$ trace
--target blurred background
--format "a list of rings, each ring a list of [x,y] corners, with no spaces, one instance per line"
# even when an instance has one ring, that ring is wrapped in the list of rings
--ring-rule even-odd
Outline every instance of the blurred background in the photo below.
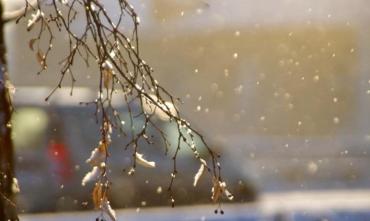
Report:
[[[159,82],[184,101],[182,108],[186,117],[205,135],[212,146],[222,154],[224,175],[236,197],[235,202],[260,202],[267,198],[277,205],[285,201],[289,203],[309,198],[305,207],[311,207],[315,199],[335,199],[339,208],[347,208],[346,200],[353,199],[351,211],[367,209],[358,219],[347,218],[342,220],[370,220],[370,117],[370,3],[365,0],[294,0],[186,0],[138,0],[133,3],[141,18],[141,54],[154,69]],[[12,24],[7,27],[8,58],[11,79],[17,90],[14,97],[17,110],[14,116],[14,139],[17,155],[17,175],[21,188],[18,199],[22,212],[37,212],[90,209],[88,189],[80,187],[80,180],[89,168],[83,163],[98,141],[98,127],[95,122],[93,109],[78,106],[78,102],[92,100],[96,94],[93,90],[98,84],[97,76],[81,65],[76,68],[77,88],[74,97],[69,97],[69,81],[47,104],[43,100],[59,78],[55,65],[51,64],[48,72],[37,76],[38,65],[35,56],[28,48],[28,42],[32,37],[23,24],[17,26]],[[163,148],[159,140],[155,148],[147,148],[146,155],[156,161],[164,162],[157,171],[141,169],[134,177],[128,177],[123,170],[130,164],[130,155],[123,150],[124,138],[116,136],[112,147],[113,205],[120,207],[148,207],[168,204],[166,191],[171,165],[168,157],[163,156]],[[210,192],[209,183],[202,181],[199,188],[192,188],[192,178],[197,169],[189,151],[181,154],[182,173],[176,190],[180,204],[209,203]],[[61,35],[55,46],[54,54],[63,53],[64,43]],[[8,9],[19,7],[24,2],[8,1]],[[162,123],[163,128],[176,139],[170,124]],[[104,1],[108,9],[113,11],[108,1]],[[292,220],[306,220],[292,215]],[[289,198],[293,193],[303,197]],[[122,112],[122,117],[127,119],[127,113]],[[318,216],[314,220],[323,220]]]

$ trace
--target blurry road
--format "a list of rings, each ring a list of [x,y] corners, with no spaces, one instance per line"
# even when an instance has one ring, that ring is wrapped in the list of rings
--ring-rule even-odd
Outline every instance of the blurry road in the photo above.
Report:
[[[370,220],[370,191],[336,191],[314,192],[297,192],[270,194],[262,195],[259,201],[253,204],[230,204],[222,206],[225,212],[225,215],[214,214],[215,205],[205,205],[182,207],[177,207],[173,209],[168,207],[160,208],[125,209],[117,211],[118,220],[138,221],[139,220],[164,221],[249,221],[330,221],[365,221]],[[99,212],[74,212],[72,213],[46,214],[23,215],[19,218],[24,221],[30,221],[69,220],[67,221],[93,220],[98,216]]]

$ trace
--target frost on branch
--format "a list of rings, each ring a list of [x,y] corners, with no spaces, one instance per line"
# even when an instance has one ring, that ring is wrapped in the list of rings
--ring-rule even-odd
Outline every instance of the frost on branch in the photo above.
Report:
[[[71,95],[76,81],[75,74],[84,74],[74,72],[76,65],[86,65],[89,69],[89,75],[97,75],[97,82],[88,84],[96,86],[97,96],[93,101],[81,101],[81,105],[94,106],[96,122],[100,125],[100,133],[98,137],[98,147],[94,147],[86,162],[91,166],[91,170],[82,180],[83,185],[95,182],[93,193],[95,207],[114,219],[116,215],[112,212],[107,195],[111,184],[109,176],[109,152],[112,130],[116,131],[127,138],[127,142],[121,145],[125,148],[127,155],[132,156],[132,164],[129,174],[133,174],[137,163],[150,168],[156,167],[156,163],[145,159],[141,153],[144,148],[143,143],[154,145],[153,132],[161,138],[165,154],[169,155],[169,147],[174,148],[169,157],[172,162],[172,170],[169,174],[169,198],[173,206],[175,202],[175,197],[173,193],[177,172],[177,157],[181,148],[186,148],[193,152],[194,158],[199,160],[199,170],[195,175],[193,183],[195,187],[199,180],[206,172],[217,181],[213,186],[214,191],[212,197],[213,202],[219,202],[221,192],[229,195],[222,180],[220,173],[219,155],[212,150],[200,132],[184,119],[178,108],[181,103],[180,99],[175,97],[155,79],[153,70],[141,57],[138,31],[140,20],[133,6],[129,4],[128,0],[110,0],[109,3],[115,6],[117,13],[111,13],[104,8],[103,1],[91,0],[57,0],[45,1],[38,0],[36,5],[27,4],[24,17],[31,13],[26,29],[35,35],[29,42],[30,49],[34,51],[40,67],[38,75],[48,71],[48,62],[55,59],[52,55],[53,44],[56,38],[61,37],[66,44],[66,53],[60,56],[58,71],[53,70],[51,74],[56,73],[60,79],[45,100],[51,99],[53,94],[66,83],[66,79],[70,79]],[[170,144],[166,134],[161,127],[162,121],[166,121],[173,125],[178,135],[176,141]],[[122,110],[113,104],[115,99],[125,102],[124,108],[130,120],[121,120]],[[200,157],[197,145],[206,148],[208,156]],[[139,129],[134,122],[143,122]],[[84,75],[81,79],[87,79]]]
[[[106,213],[111,219],[111,220],[115,221],[117,218],[116,219],[116,214],[115,212],[110,205],[110,202],[105,198],[103,201],[102,205],[101,206],[102,211]]]
[[[201,176],[202,176],[205,169],[206,166],[207,168],[207,164],[205,160],[204,159],[200,159],[201,165],[200,163],[200,167],[197,173],[195,174],[194,179],[193,185],[195,188],[197,184]]]
[[[107,146],[105,144],[101,143],[99,146],[92,151],[90,157],[86,160],[86,164],[87,163],[93,166],[97,166],[104,162],[107,154]]]
[[[160,99],[156,96],[152,94],[149,94],[149,98],[147,98],[143,93],[142,98],[142,104],[144,111],[147,115],[154,115],[160,119],[164,121],[167,121],[171,119],[171,116],[177,116],[177,112],[175,107],[173,103],[168,101],[162,102],[164,101]]]
[[[101,175],[103,171],[102,170],[100,166],[94,166],[92,170],[86,174],[82,180],[82,186],[84,186],[89,182],[98,180],[98,179]]]
[[[143,154],[141,154],[137,152],[135,153],[136,157],[137,163],[145,167],[151,168],[155,168],[156,164],[154,161],[146,161],[148,160],[144,159]]]
[[[31,15],[31,19],[29,19],[27,25],[27,29],[28,31],[32,30],[33,26],[34,28],[35,23],[37,23],[43,16],[44,18],[44,14],[41,10],[37,10],[34,14]]]
[[[18,179],[14,177],[13,176],[13,180],[11,188],[13,193],[19,193],[20,191],[19,182],[18,184]]]
[[[195,174],[194,179],[193,185],[195,188],[197,184],[204,171],[204,166],[205,165],[201,164],[199,169],[197,173]]]

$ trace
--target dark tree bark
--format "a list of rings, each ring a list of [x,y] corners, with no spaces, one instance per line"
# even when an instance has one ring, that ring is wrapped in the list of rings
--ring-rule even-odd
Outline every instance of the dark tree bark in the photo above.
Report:
[[[14,197],[12,191],[12,186],[14,174],[14,161],[13,144],[11,138],[11,121],[12,108],[10,96],[8,86],[9,85],[8,80],[5,43],[4,34],[4,26],[5,22],[2,18],[3,12],[3,6],[0,1],[0,221],[18,220],[16,213],[16,209],[13,201]]]

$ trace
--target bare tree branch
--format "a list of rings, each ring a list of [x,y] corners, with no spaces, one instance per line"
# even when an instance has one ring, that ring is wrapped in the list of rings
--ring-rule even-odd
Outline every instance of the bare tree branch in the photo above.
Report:
[[[38,0],[36,4],[30,5],[31,17],[28,21],[27,30],[34,32],[36,28],[35,36],[29,43],[31,49],[35,51],[37,61],[40,65],[39,74],[47,70],[54,39],[59,36],[54,32],[65,32],[67,36],[67,53],[60,62],[59,70],[60,78],[55,87],[46,99],[47,100],[61,87],[66,75],[70,76],[72,87],[72,93],[75,80],[73,71],[77,58],[82,59],[86,65],[92,64],[90,71],[100,77],[97,89],[98,95],[95,100],[84,104],[94,106],[96,119],[100,126],[100,141],[87,161],[92,167],[91,171],[87,173],[82,182],[83,186],[90,181],[96,182],[93,191],[93,200],[96,208],[114,219],[115,215],[110,207],[107,194],[110,187],[110,180],[107,172],[112,129],[116,129],[129,138],[125,146],[125,150],[131,150],[132,164],[129,175],[134,174],[138,162],[151,167],[156,163],[147,161],[140,152],[142,147],[139,145],[144,142],[150,145],[154,143],[150,134],[151,129],[156,131],[162,139],[166,155],[171,145],[164,131],[160,128],[159,121],[166,121],[175,125],[178,135],[171,158],[173,163],[168,190],[172,206],[176,205],[173,187],[178,173],[177,162],[178,155],[181,148],[187,148],[193,152],[194,158],[198,160],[200,166],[206,168],[213,183],[212,190],[212,202],[220,203],[220,193],[227,193],[226,185],[222,179],[220,170],[219,155],[212,150],[201,133],[196,130],[188,121],[183,118],[178,106],[180,102],[156,80],[152,68],[141,58],[138,30],[140,20],[133,6],[126,0],[117,0],[109,2],[119,7],[119,15],[113,18],[106,10],[102,2],[97,0],[52,0],[48,3],[43,4]],[[130,119],[128,126],[124,127],[117,107],[113,105],[113,98],[124,100]],[[77,15],[83,21],[78,33],[70,26],[76,21]],[[210,160],[203,159],[198,150],[202,145],[207,149]],[[136,123],[140,118],[144,123],[138,129]],[[47,44],[41,41],[47,39]],[[199,171],[195,176],[200,177]],[[23,13],[27,13],[27,6]],[[128,21],[132,25],[127,25]]]

